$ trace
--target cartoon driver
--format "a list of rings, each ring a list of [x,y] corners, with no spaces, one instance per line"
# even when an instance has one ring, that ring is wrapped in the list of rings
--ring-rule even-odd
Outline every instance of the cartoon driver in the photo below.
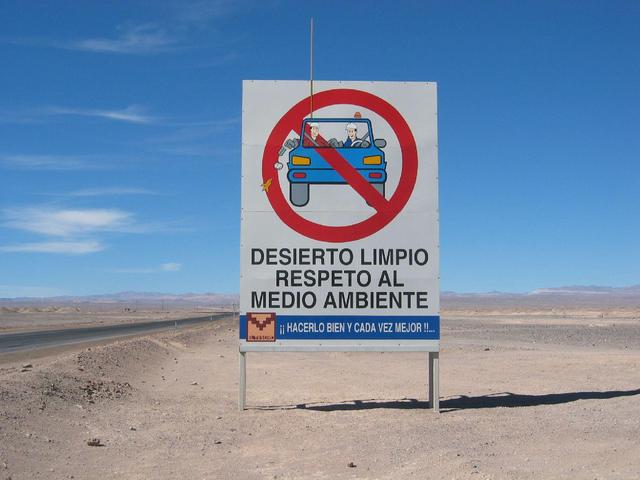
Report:
[[[361,145],[361,140],[357,136],[357,125],[354,123],[350,123],[346,125],[347,137],[343,145],[345,147],[355,147]]]

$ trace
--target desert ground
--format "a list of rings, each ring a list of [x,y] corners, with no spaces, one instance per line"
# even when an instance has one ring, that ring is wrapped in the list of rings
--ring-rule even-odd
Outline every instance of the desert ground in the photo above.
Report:
[[[14,307],[0,306],[0,333],[6,333],[24,331],[55,329],[69,327],[86,327],[127,323],[138,323],[147,321],[168,320],[200,316],[224,310],[224,308],[189,308],[165,310],[146,307],[140,308],[127,308],[121,307],[92,305],[90,306],[50,306],[46,307],[18,306]]]
[[[230,318],[188,329],[154,334],[100,345],[76,347],[45,357],[6,356],[0,360],[0,480],[39,479],[325,479],[348,478],[391,479],[636,479],[640,478],[640,309],[581,309],[565,310],[459,310],[442,314],[441,414],[427,409],[426,354],[374,353],[248,354],[248,410],[237,411],[238,356],[236,323]]]

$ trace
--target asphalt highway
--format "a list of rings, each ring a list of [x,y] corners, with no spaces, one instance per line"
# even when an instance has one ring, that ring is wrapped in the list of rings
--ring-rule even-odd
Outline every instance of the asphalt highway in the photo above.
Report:
[[[106,325],[101,326],[24,332],[0,334],[0,354],[54,347],[110,339],[127,336],[145,334],[158,331],[189,326],[221,319],[230,315],[229,313],[220,313],[211,315],[183,319],[146,322],[139,323]]]

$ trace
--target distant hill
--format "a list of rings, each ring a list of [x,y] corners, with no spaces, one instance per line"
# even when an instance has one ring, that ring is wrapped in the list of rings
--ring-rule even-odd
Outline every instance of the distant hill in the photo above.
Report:
[[[7,306],[34,306],[49,305],[53,306],[86,305],[109,305],[136,308],[152,307],[169,309],[174,308],[205,307],[213,307],[230,306],[239,302],[238,294],[208,293],[197,293],[175,294],[148,292],[132,292],[128,291],[110,294],[79,296],[63,296],[40,298],[8,298],[0,299],[0,305]]]
[[[530,295],[548,295],[552,294],[559,295],[606,295],[629,296],[640,296],[640,285],[634,285],[636,286],[620,287],[588,286],[574,286],[538,289],[531,292]]]
[[[624,287],[590,286],[571,286],[551,288],[541,288],[525,293],[488,292],[484,293],[467,293],[443,292],[441,296],[441,304],[443,308],[447,309],[496,308],[504,307],[519,308],[580,308],[629,307],[640,308],[640,285]]]
[[[571,286],[551,288],[542,288],[524,293],[492,292],[476,293],[461,293],[446,291],[441,294],[441,305],[445,309],[504,308],[576,308],[629,307],[640,308],[640,285],[624,287],[590,286]],[[148,292],[133,292],[129,291],[110,294],[82,296],[63,296],[43,298],[10,298],[0,299],[0,306],[61,306],[84,305],[110,305],[119,307],[142,308],[165,308],[219,307],[237,305],[240,297],[236,294],[218,293],[195,293],[175,294]]]

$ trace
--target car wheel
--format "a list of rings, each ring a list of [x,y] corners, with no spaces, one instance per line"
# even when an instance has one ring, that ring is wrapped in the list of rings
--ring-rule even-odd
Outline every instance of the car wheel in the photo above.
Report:
[[[300,207],[304,206],[308,203],[309,199],[309,183],[290,183],[290,200],[293,205]]]

